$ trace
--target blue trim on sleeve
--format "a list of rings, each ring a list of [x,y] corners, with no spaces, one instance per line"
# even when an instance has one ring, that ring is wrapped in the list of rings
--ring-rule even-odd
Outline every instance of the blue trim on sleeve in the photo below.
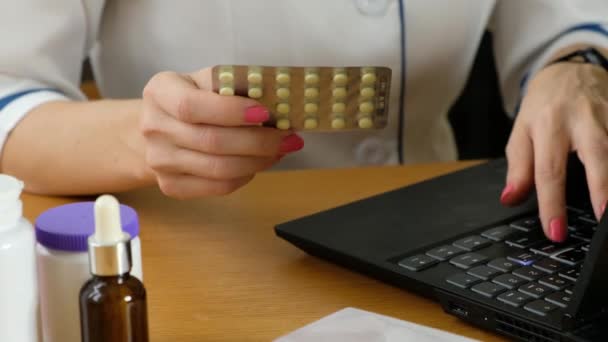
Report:
[[[556,41],[569,34],[582,31],[592,32],[597,33],[604,36],[608,39],[608,29],[603,26],[603,24],[595,23],[584,23],[582,24],[576,25],[562,32],[549,41],[548,46],[552,45]],[[527,71],[520,82],[520,98],[514,110],[516,116],[521,106],[521,102],[523,98],[523,94],[524,88],[528,81],[530,77],[530,71]]]
[[[579,31],[589,31],[601,34],[608,36],[608,29],[604,28],[602,24],[596,23],[583,23],[585,24],[580,24],[573,27],[563,32],[554,39],[555,40],[561,38],[561,37],[574,32]]]
[[[403,145],[405,105],[407,63],[406,56],[406,30],[405,7],[405,0],[399,0],[399,11],[401,40],[400,49],[401,58],[400,91],[399,117],[398,124],[398,156],[399,164],[404,164],[404,147]]]
[[[44,91],[50,91],[57,92],[57,90],[50,88],[38,88],[34,89],[30,89],[11,94],[2,98],[0,98],[0,111],[2,110],[8,105],[12,102],[21,97],[34,93]]]

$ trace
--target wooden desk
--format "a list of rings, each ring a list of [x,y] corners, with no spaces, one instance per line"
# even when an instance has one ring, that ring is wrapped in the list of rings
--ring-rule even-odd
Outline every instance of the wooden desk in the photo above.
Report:
[[[141,217],[144,276],[149,295],[149,310],[150,330],[154,341],[269,341],[343,308],[351,306],[442,329],[486,341],[502,341],[498,337],[474,328],[443,312],[439,304],[307,255],[286,242],[276,237],[273,228],[275,224],[464,167],[469,164],[451,163],[402,167],[323,171],[274,172],[260,175],[249,186],[227,197],[182,202],[166,198],[153,188],[119,195],[121,201],[136,208]],[[24,195],[26,216],[31,220],[48,208],[75,200]]]

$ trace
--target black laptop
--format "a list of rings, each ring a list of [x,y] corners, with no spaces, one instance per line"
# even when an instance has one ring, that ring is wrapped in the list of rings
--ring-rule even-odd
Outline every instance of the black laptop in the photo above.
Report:
[[[569,160],[567,189],[569,238],[563,244],[554,244],[543,236],[534,195],[527,203],[515,208],[505,208],[498,201],[503,186],[507,167],[505,160],[497,160],[285,223],[276,227],[277,235],[311,254],[434,299],[441,303],[445,311],[481,327],[518,340],[547,342],[560,341],[608,341],[608,220],[605,216],[598,225],[592,214],[583,167],[575,157]]]

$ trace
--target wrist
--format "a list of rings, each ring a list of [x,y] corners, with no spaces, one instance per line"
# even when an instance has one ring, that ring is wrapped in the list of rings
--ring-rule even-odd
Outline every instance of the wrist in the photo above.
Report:
[[[127,168],[125,171],[135,187],[147,186],[155,184],[155,176],[153,172],[147,165],[145,155],[145,139],[140,130],[140,122],[143,110],[143,103],[140,98],[135,100],[126,100],[124,105],[127,109],[125,113],[123,129],[120,135],[123,144],[129,152],[131,156],[130,160],[126,164]]]

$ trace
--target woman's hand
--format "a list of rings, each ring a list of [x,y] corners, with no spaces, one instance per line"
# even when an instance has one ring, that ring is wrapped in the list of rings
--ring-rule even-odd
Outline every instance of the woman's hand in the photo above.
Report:
[[[569,151],[576,151],[585,168],[594,212],[598,219],[603,215],[608,197],[608,72],[597,66],[588,64],[566,63],[557,63],[542,70],[531,80],[507,146],[506,151],[509,166],[506,186],[500,199],[504,204],[513,205],[524,200],[534,184],[536,185],[541,221],[546,235],[553,241],[564,241],[567,236],[566,198],[565,194],[566,182],[566,167]]]
[[[221,96],[211,91],[211,69],[205,69],[188,75],[171,72],[163,72],[154,76],[146,86],[143,92],[143,113],[141,123],[141,129],[146,141],[145,151],[146,163],[154,172],[160,189],[169,196],[181,199],[211,195],[220,195],[230,193],[248,183],[256,173],[269,168],[285,154],[299,150],[303,147],[303,140],[296,134],[258,126],[269,118],[268,110],[264,108],[256,101],[239,96]]]

